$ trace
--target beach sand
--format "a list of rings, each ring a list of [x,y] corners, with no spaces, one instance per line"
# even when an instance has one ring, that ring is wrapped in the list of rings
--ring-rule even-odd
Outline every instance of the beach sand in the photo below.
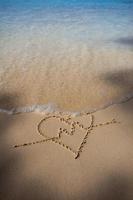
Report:
[[[133,78],[133,26],[131,26],[133,19],[133,1],[97,0],[90,1],[76,0],[26,1],[12,0],[8,1],[0,0],[0,200],[133,200]]]
[[[0,200],[46,200],[44,199],[53,200],[76,200],[80,199],[84,200],[132,200],[133,198],[133,99],[125,103],[114,105],[102,110],[93,113],[94,124],[88,135],[86,144],[84,145],[79,157],[75,160],[75,154],[57,143],[51,141],[14,148],[15,145],[37,141],[45,139],[38,131],[39,122],[44,118],[49,116],[37,113],[24,113],[16,115],[9,115],[2,113],[0,115],[0,194]],[[73,126],[75,126],[74,135],[70,136],[71,135],[62,134],[60,139],[64,144],[77,151],[86,133],[86,127],[90,127],[91,123],[91,114],[86,114],[81,116],[71,117],[67,115],[56,115],[50,114],[51,118],[46,119],[40,126],[41,132],[49,137],[57,137],[58,129],[61,128],[71,132]],[[107,123],[106,125],[97,125],[95,124]],[[71,125],[74,121],[76,125]],[[66,124],[63,120],[64,118],[67,123]],[[108,122],[113,122],[108,124]]]
[[[133,71],[132,67],[133,59],[133,52],[129,50],[119,49],[93,48],[89,48],[82,46],[81,47],[77,45],[77,48],[63,53],[58,48],[53,54],[53,50],[51,50],[51,54],[45,55],[42,50],[39,55],[34,58],[28,56],[28,52],[26,59],[22,53],[21,58],[11,54],[9,58],[3,56],[0,62],[0,65],[5,67],[0,69],[0,108],[8,109],[27,106],[27,111],[34,105],[45,105],[49,104],[53,105],[51,109],[57,109],[65,111],[88,111],[97,109],[113,103],[119,102],[127,98],[133,96]]]

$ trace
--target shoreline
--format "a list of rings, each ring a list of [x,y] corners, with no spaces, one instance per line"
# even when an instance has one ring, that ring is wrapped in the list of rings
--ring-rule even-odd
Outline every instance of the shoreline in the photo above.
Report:
[[[33,60],[28,56],[19,60],[14,54],[9,63],[5,57],[0,66],[8,66],[9,69],[1,69],[0,77],[1,81],[0,88],[0,108],[8,108],[10,109],[24,107],[28,105],[29,109],[33,110],[32,106],[38,106],[42,105],[44,110],[48,108],[53,111],[59,110],[64,111],[81,111],[83,112],[97,110],[97,108],[105,107],[113,103],[124,100],[133,96],[132,91],[132,75],[133,77],[132,63],[133,59],[132,52],[120,51],[116,50],[110,51],[106,50],[102,51],[87,49],[87,47],[83,47],[81,48],[73,49],[72,52],[61,54],[61,50],[54,54],[50,54],[43,56],[42,54]],[[28,60],[32,60],[30,64]],[[51,106],[47,106],[47,104],[51,104]],[[41,112],[41,107],[39,109]]]
[[[15,108],[9,109],[10,110],[6,109],[0,108],[0,113],[4,113],[10,115],[15,115],[23,113],[33,113],[47,114],[67,114],[73,116],[84,115],[88,113],[95,113],[95,112],[103,110],[109,108],[109,107],[125,103],[129,101],[132,101],[133,97],[133,94],[130,94],[118,101],[113,103],[107,104],[98,108],[87,110],[89,111],[65,111],[58,109],[58,107],[53,104],[41,105],[37,105],[27,106]]]

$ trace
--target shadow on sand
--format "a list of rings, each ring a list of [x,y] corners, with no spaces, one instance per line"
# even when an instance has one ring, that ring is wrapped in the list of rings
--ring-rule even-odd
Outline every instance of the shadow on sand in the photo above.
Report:
[[[133,99],[133,71],[132,69],[128,70],[130,69],[125,70],[127,69],[119,71],[118,70],[112,73],[108,73],[101,76],[104,77],[105,83],[113,86],[117,89],[117,88],[120,89],[123,95],[121,98],[120,98],[123,103],[119,105],[122,107],[121,108],[125,111],[133,112],[133,104],[132,100],[130,104],[123,104],[128,101],[129,101]]]
[[[127,46],[128,47],[132,47],[133,49],[133,37],[124,37],[120,38],[114,41],[117,43],[121,45]]]
[[[125,176],[123,173],[116,174],[113,173],[109,175],[95,187],[94,192],[93,190],[91,191],[85,192],[84,195],[80,196],[79,199],[86,200],[108,200],[132,200],[133,198],[133,193],[131,187],[132,184],[130,179]]]
[[[4,113],[0,113],[0,200],[51,200],[55,198],[51,198],[51,193],[50,188],[46,185],[48,184],[42,186],[41,182],[38,180],[34,179],[34,177],[30,180],[24,181],[25,179],[22,174],[23,174],[23,170],[20,153],[16,152],[18,151],[13,152],[10,146],[7,138],[10,133],[10,129],[14,123],[17,123],[17,120],[12,120],[11,116]],[[16,99],[15,95],[10,96],[5,94],[4,94],[0,96],[0,108],[13,108],[15,105],[15,99]],[[20,174],[20,179],[19,177]]]

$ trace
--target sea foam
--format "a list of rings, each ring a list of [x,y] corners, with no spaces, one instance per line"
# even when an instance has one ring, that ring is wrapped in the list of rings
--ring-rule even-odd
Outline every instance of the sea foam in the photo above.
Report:
[[[106,104],[99,107],[87,110],[81,111],[73,111],[75,112],[69,111],[64,111],[58,108],[58,106],[54,104],[50,103],[46,105],[35,105],[20,107],[18,107],[10,109],[6,109],[0,108],[0,113],[4,113],[9,115],[13,115],[25,113],[30,113],[47,114],[65,114],[73,116],[73,117],[81,115],[87,113],[93,113],[107,108],[114,105],[125,103],[133,99],[133,92],[132,94],[128,94],[127,96],[121,98],[115,102],[109,102]]]

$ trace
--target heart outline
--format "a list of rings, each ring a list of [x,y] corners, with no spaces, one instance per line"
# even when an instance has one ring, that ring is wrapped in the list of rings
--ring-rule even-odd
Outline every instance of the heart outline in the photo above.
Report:
[[[75,154],[75,159],[77,159],[80,155],[80,154],[82,151],[84,146],[87,141],[88,134],[94,129],[92,128],[98,128],[96,127],[103,126],[112,124],[116,124],[116,123],[120,124],[120,122],[115,120],[115,119],[110,120],[112,121],[108,121],[104,123],[95,124],[94,126],[94,115],[89,114],[91,113],[86,113],[88,116],[88,114],[91,115],[91,123],[89,127],[83,128],[83,125],[78,122],[76,123],[78,124],[80,128],[82,128],[86,130],[86,134],[83,139],[81,144],[80,144],[79,148],[77,152],[74,151],[68,146],[63,143],[60,142],[55,139],[58,137],[46,138],[45,139],[32,142],[25,143],[21,144],[14,145],[13,148],[23,147],[28,146],[35,144],[38,144],[43,143],[48,141],[52,141],[53,142],[61,145],[69,150],[73,153]],[[65,119],[60,117],[61,116],[52,115],[54,116],[49,116],[42,119],[39,123],[37,127],[38,127],[40,123],[44,121],[48,118],[55,117],[55,118],[59,118],[63,121],[65,121]],[[68,120],[72,118],[70,118],[70,117],[66,119]],[[44,137],[43,133],[42,136]]]
[[[77,159],[79,157],[86,142],[88,135],[91,131],[94,125],[94,117],[93,115],[89,115],[91,116],[91,122],[90,126],[86,127],[85,129],[84,126],[78,122],[72,121],[70,124],[68,121],[69,118],[66,120],[60,116],[49,116],[45,118],[44,118],[39,122],[38,127],[38,131],[41,136],[45,137],[45,139],[51,141],[60,145],[66,149],[70,151],[74,154],[75,154],[75,159]],[[47,122],[45,121],[51,118],[56,118],[60,120],[61,121],[63,121],[69,125],[72,125],[74,129],[74,130],[73,130],[69,133],[65,128],[64,131],[65,129],[65,134],[71,136],[75,133],[71,133],[75,131],[77,125],[81,128],[86,131],[85,135],[82,140],[82,141],[77,149],[78,150],[74,150],[68,145],[67,145],[61,141],[61,137],[63,133],[64,132],[62,128],[61,127],[59,132],[58,132],[56,137],[49,137],[42,132],[40,127],[42,123]]]

